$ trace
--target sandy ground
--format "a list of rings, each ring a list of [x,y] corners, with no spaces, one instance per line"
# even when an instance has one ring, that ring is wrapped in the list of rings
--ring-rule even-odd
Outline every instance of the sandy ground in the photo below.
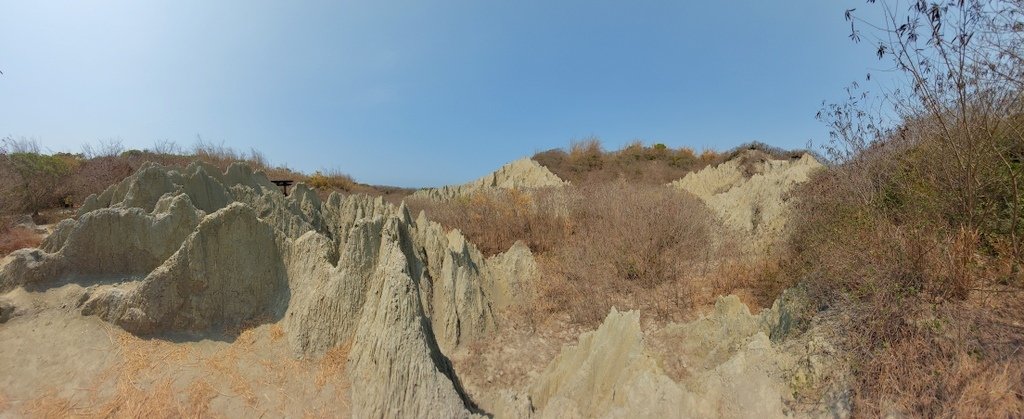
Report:
[[[13,317],[0,325],[0,417],[179,417],[183,416],[224,417],[336,417],[349,415],[349,386],[344,369],[347,352],[341,347],[318,360],[297,359],[290,350],[280,326],[273,324],[260,325],[230,337],[207,337],[185,336],[144,339],[132,335],[95,317],[79,315],[76,304],[87,289],[78,284],[64,284],[45,290],[13,290],[0,298],[16,307]]]

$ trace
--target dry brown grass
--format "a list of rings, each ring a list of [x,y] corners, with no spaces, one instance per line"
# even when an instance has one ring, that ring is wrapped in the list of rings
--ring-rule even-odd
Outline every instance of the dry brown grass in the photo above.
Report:
[[[287,348],[273,343],[282,337],[274,338],[274,326],[242,330],[232,343],[210,347],[205,344],[176,343],[157,339],[143,339],[107,325],[107,336],[116,358],[111,368],[99,374],[83,388],[47,391],[15,405],[16,413],[28,417],[124,418],[153,417],[161,418],[206,417],[221,413],[236,416],[242,412],[211,412],[215,398],[232,404],[240,402],[257,412],[277,417],[307,413],[321,417],[342,416],[346,413],[349,384],[345,368],[348,346],[331,349],[322,359],[294,359]]]
[[[570,207],[569,216],[572,233],[561,245],[539,260],[544,277],[536,286],[535,310],[541,318],[565,313],[575,323],[591,325],[599,323],[613,306],[622,309],[636,309],[666,319],[685,315],[694,304],[694,279],[702,274],[701,269],[710,258],[718,257],[712,253],[711,233],[714,226],[713,216],[695,197],[660,186],[648,186],[619,181],[611,183],[582,187]]]
[[[600,322],[613,306],[623,309],[641,309],[645,314],[667,319],[679,319],[687,316],[693,306],[711,300],[714,295],[743,287],[735,284],[710,286],[696,278],[710,275],[722,257],[723,240],[712,241],[710,236],[721,228],[706,207],[693,195],[660,186],[621,180],[537,191],[499,190],[480,193],[465,198],[444,202],[418,200],[409,202],[411,210],[425,209],[428,217],[449,228],[457,228],[487,256],[503,252],[517,241],[523,241],[534,251],[542,271],[542,279],[533,285],[532,301],[522,313],[512,313],[516,318],[533,324],[546,321],[553,316],[567,316],[573,324],[592,325]],[[579,146],[584,154],[594,150],[593,144]]]
[[[257,338],[254,329],[246,329],[240,333],[233,343],[225,348],[219,350],[204,362],[204,366],[210,371],[215,373],[227,381],[232,392],[251,406],[256,406],[257,396],[249,379],[243,375],[239,368],[239,359],[245,353],[250,351]]]
[[[285,336],[284,330],[280,323],[272,324],[268,330],[268,334],[272,342],[276,342]]]
[[[196,389],[190,389],[185,403],[179,402],[171,379],[156,373],[156,366],[184,361],[192,355],[186,347],[162,341],[151,341],[140,339],[128,333],[111,327],[106,330],[120,360],[113,369],[96,377],[91,387],[86,389],[82,399],[89,402],[74,402],[52,390],[22,405],[22,413],[29,417],[125,418],[154,417],[160,418],[203,417],[212,397],[201,383]],[[103,391],[112,387],[112,394]]]
[[[328,350],[318,363],[317,371],[315,381],[317,388],[322,388],[331,381],[336,384],[343,383],[347,383],[347,379],[344,378],[348,357],[351,350],[351,341],[347,341]]]
[[[203,417],[210,409],[210,404],[214,398],[219,394],[209,382],[203,379],[199,379],[190,384],[186,391],[187,399],[185,406],[184,405],[188,417]]]
[[[1024,315],[1024,305],[1017,296],[982,295],[973,297],[966,301],[939,305],[910,301],[902,305],[902,313],[884,312],[869,312],[862,308],[854,308],[854,321],[848,324],[849,331],[847,344],[862,361],[854,366],[857,379],[855,390],[855,407],[860,415],[875,415],[891,413],[928,416],[989,417],[1018,417],[1024,413],[1024,357],[1021,350],[1024,345],[1024,332],[1019,325]]]
[[[171,380],[166,377],[157,375],[155,367],[157,363],[180,363],[190,358],[192,354],[188,348],[165,341],[141,339],[121,330],[109,328],[108,335],[115,344],[120,361],[113,371],[115,383],[115,391],[112,397],[91,410],[88,415],[94,417],[139,417],[143,416],[174,417],[202,415],[203,411],[198,411],[201,406],[181,405],[177,402]],[[101,376],[97,384],[101,386],[105,379]],[[99,394],[98,388],[93,391]]]
[[[41,244],[43,237],[28,229],[19,227],[14,227],[0,230],[0,257],[4,256],[16,250],[27,248],[33,248],[37,247]]]
[[[457,228],[486,255],[492,255],[506,251],[517,241],[522,241],[535,252],[546,252],[560,245],[570,231],[566,211],[566,198],[560,190],[519,191],[503,189],[476,193],[470,196],[446,202],[438,202],[427,199],[410,199],[406,202],[412,212],[425,211],[429,219],[436,221],[448,228]]]
[[[41,396],[28,402],[22,409],[22,413],[29,417],[44,419],[68,418],[76,415],[75,406],[68,399],[58,396],[56,390],[49,390]]]
[[[752,258],[736,253],[731,253],[731,249],[718,249],[718,259],[709,268],[706,274],[701,277],[694,293],[697,305],[712,304],[718,296],[735,294],[755,313],[764,308],[769,308],[785,289],[793,285],[786,275],[777,258]]]
[[[907,416],[1018,417],[1024,414],[1023,376],[1024,316],[1016,252],[1012,244],[1017,236],[1013,220],[1020,217],[1006,212],[1015,194],[997,172],[986,175],[984,197],[974,201],[961,199],[962,185],[950,177],[955,165],[931,132],[910,124],[905,136],[868,149],[841,165],[819,175],[798,191],[790,257],[782,262],[783,277],[801,281],[815,310],[824,308],[839,314],[840,346],[852,356],[854,414],[861,416],[883,416],[894,413]]]

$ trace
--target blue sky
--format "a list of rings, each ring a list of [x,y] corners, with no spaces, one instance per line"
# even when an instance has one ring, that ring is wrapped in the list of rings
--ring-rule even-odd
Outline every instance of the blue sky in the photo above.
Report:
[[[610,149],[635,139],[686,147],[726,149],[751,139],[789,148],[826,140],[828,131],[813,118],[823,99],[841,99],[843,87],[878,65],[869,46],[850,43],[843,10],[850,7],[868,7],[859,1],[744,1],[722,2],[565,0],[555,1],[226,1],[2,0],[0,11],[0,136],[35,138],[51,151],[80,151],[82,144],[117,137],[129,148],[147,148],[162,139],[190,147],[197,137],[236,148],[262,150],[272,162],[302,170],[339,169],[366,183],[424,186],[463,182],[484,174],[510,160],[594,134]]]

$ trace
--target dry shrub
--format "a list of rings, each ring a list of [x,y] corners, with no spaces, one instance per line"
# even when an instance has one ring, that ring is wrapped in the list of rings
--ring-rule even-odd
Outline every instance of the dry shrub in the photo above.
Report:
[[[916,416],[1019,416],[1024,408],[1020,373],[1024,363],[1019,349],[1024,343],[1024,331],[1018,325],[1024,322],[1024,309],[1019,302],[1019,289],[1005,287],[991,281],[1007,273],[993,274],[987,280],[978,274],[977,267],[986,265],[978,251],[977,233],[961,230],[946,232],[894,224],[887,219],[870,218],[834,226],[828,241],[815,242],[815,250],[801,255],[812,268],[802,270],[802,277],[816,306],[833,308],[844,314],[842,346],[853,354],[855,382],[855,411],[866,416],[884,415],[894,412]],[[981,293],[988,293],[983,304],[976,301]],[[996,311],[990,305],[1003,306]]]
[[[503,252],[517,241],[524,241],[534,252],[542,271],[542,279],[533,285],[533,302],[526,313],[513,313],[518,319],[532,323],[542,322],[554,315],[567,315],[573,323],[588,325],[599,323],[613,306],[623,309],[640,309],[663,318],[684,316],[695,302],[707,300],[703,295],[716,295],[727,288],[694,284],[693,278],[705,275],[718,265],[712,262],[720,257],[719,245],[712,243],[711,235],[717,224],[708,209],[695,196],[660,185],[648,185],[621,180],[610,182],[538,191],[499,190],[483,192],[452,201],[408,200],[411,210],[424,209],[430,218],[449,228],[457,228],[487,256]]]
[[[719,157],[719,153],[713,150],[709,149],[704,149],[701,153],[698,158],[701,163],[705,165],[709,165],[715,161]]]
[[[697,304],[712,304],[718,296],[733,294],[738,296],[755,313],[764,308],[770,308],[783,291],[793,285],[782,268],[779,259],[772,257],[747,257],[732,249],[724,249],[720,247],[717,252],[717,260],[710,264],[707,274],[703,275],[694,294],[700,299]]]
[[[76,214],[76,210],[69,208],[53,208],[39,211],[37,214],[30,215],[34,224],[38,226],[43,226],[56,224],[66,219],[73,218]]]
[[[581,188],[582,199],[572,209],[573,234],[569,245],[560,253],[566,271],[582,277],[608,276],[638,283],[644,286],[651,286],[680,277],[691,270],[693,261],[702,256],[702,250],[710,245],[709,230],[711,215],[699,201],[691,196],[663,187],[644,187],[620,181],[604,185]]]
[[[0,175],[5,180],[0,186],[0,212],[11,214],[28,212],[34,214],[41,210],[66,204],[71,193],[70,178],[79,166],[79,159],[75,156],[64,153],[49,155],[40,153],[38,143],[30,140],[16,140],[4,137],[0,142]]]
[[[306,180],[307,184],[314,188],[322,190],[336,190],[348,192],[355,189],[355,182],[350,176],[337,170],[332,170],[325,172],[317,171]]]
[[[805,154],[810,154],[815,157],[818,161],[823,162],[828,161],[814,150],[802,149],[785,149],[769,145],[758,141],[745,143],[721,153],[708,152],[702,153],[701,160],[709,160],[709,165],[716,166],[724,162],[732,160],[738,157],[742,158],[741,163],[746,163],[746,160],[771,159],[777,160],[796,159],[800,158]]]
[[[820,174],[798,190],[793,222],[796,227],[790,246],[791,258],[782,262],[786,277],[802,282],[815,309],[830,309],[840,314],[841,346],[852,355],[854,414],[879,417],[894,413],[912,416],[1014,417],[1024,412],[1021,375],[1024,363],[1020,349],[1024,344],[1024,308],[1014,270],[1018,263],[1010,242],[1016,237],[1012,216],[991,206],[1015,195],[1011,190],[993,188],[977,192],[991,195],[975,200],[962,199],[963,185],[951,176],[955,167],[929,129],[914,125],[900,138],[891,139],[866,150],[832,170]],[[988,185],[1004,184],[992,175],[983,182]]]
[[[0,226],[0,257],[5,256],[16,250],[27,248],[36,248],[42,243],[42,237],[31,230],[21,227],[6,227]]]
[[[268,162],[263,153],[255,149],[250,149],[250,153],[240,152],[226,145],[222,142],[218,143],[206,140],[201,137],[197,137],[197,141],[194,145],[192,151],[192,155],[198,159],[215,165],[224,168],[235,162],[247,162],[255,168],[262,169],[268,166]]]
[[[72,202],[80,204],[91,194],[100,194],[109,186],[119,182],[136,171],[139,168],[128,159],[117,156],[104,156],[83,161],[79,169],[71,179],[73,187]]]
[[[601,183],[624,179],[634,182],[661,185],[680,178],[693,171],[698,170],[714,160],[719,155],[711,150],[706,150],[698,157],[693,149],[685,147],[674,149],[660,143],[646,145],[639,141],[635,141],[616,151],[605,151],[596,137],[580,141],[572,141],[568,150],[554,149],[536,153],[532,158],[561,178],[574,184]]]
[[[479,192],[469,196],[445,202],[438,202],[427,199],[410,199],[406,201],[413,213],[424,210],[429,219],[436,221],[448,228],[457,228],[486,255],[492,255],[506,251],[517,241],[522,241],[535,252],[546,252],[558,246],[568,234],[568,228],[563,191],[557,190],[545,190],[525,191],[501,189]]]
[[[544,316],[560,313],[568,314],[572,321],[584,324],[596,324],[602,320],[612,306],[622,309],[644,309],[663,317],[679,313],[692,305],[692,279],[710,256],[712,215],[696,197],[661,186],[644,186],[621,181],[581,188],[570,210],[572,234],[563,245],[541,260],[545,279],[537,284],[538,314]]]
[[[334,192],[344,195],[353,194],[362,194],[372,196],[381,196],[388,202],[399,205],[405,197],[411,194],[415,190],[407,188],[362,184],[355,181],[351,176],[336,169],[324,171],[317,171],[309,176],[292,172],[288,173],[276,173],[272,174],[272,179],[286,179],[301,180],[314,189],[324,201]]]
[[[854,365],[857,378],[855,390],[855,408],[860,415],[873,416],[894,413],[906,415],[980,417],[1018,417],[1024,413],[1024,355],[1020,351],[1024,341],[1024,331],[1010,319],[1024,318],[1024,306],[1018,298],[997,298],[987,295],[960,302],[938,305],[909,301],[897,309],[884,310],[854,309],[853,321],[849,323],[849,345],[862,362]]]

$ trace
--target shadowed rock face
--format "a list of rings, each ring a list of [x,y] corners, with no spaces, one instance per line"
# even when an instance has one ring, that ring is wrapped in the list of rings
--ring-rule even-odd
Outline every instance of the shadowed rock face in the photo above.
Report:
[[[147,335],[184,334],[199,337],[248,324],[281,320],[292,348],[298,353],[316,355],[347,341],[352,344],[348,371],[359,384],[353,392],[353,407],[358,416],[470,417],[473,404],[462,389],[445,353],[487,335],[497,327],[491,294],[508,306],[511,292],[537,271],[530,251],[521,245],[492,263],[457,231],[448,232],[422,215],[414,221],[405,206],[395,207],[378,198],[332,195],[324,202],[302,183],[286,198],[262,175],[243,165],[232,165],[225,174],[198,162],[182,172],[150,164],[100,195],[91,197],[77,220],[64,221],[42,247],[15,252],[0,269],[0,290],[28,284],[41,285],[95,276],[111,278],[88,291],[80,304],[82,314],[96,315],[134,333]]]
[[[457,390],[452,369],[438,347],[418,297],[418,285],[409,272],[409,261],[399,245],[401,235],[398,220],[393,218],[384,225],[379,257],[355,334],[349,369],[354,381],[368,384],[353,388],[353,412],[355,417],[427,417],[448,418],[469,416],[464,400],[466,396]],[[402,366],[397,368],[379,368],[383,365]]]
[[[562,187],[567,183],[532,159],[524,158],[507,164],[494,172],[471,182],[461,185],[455,185],[424,189],[415,192],[412,197],[444,201],[453,199],[489,189],[528,189],[550,187]]]

